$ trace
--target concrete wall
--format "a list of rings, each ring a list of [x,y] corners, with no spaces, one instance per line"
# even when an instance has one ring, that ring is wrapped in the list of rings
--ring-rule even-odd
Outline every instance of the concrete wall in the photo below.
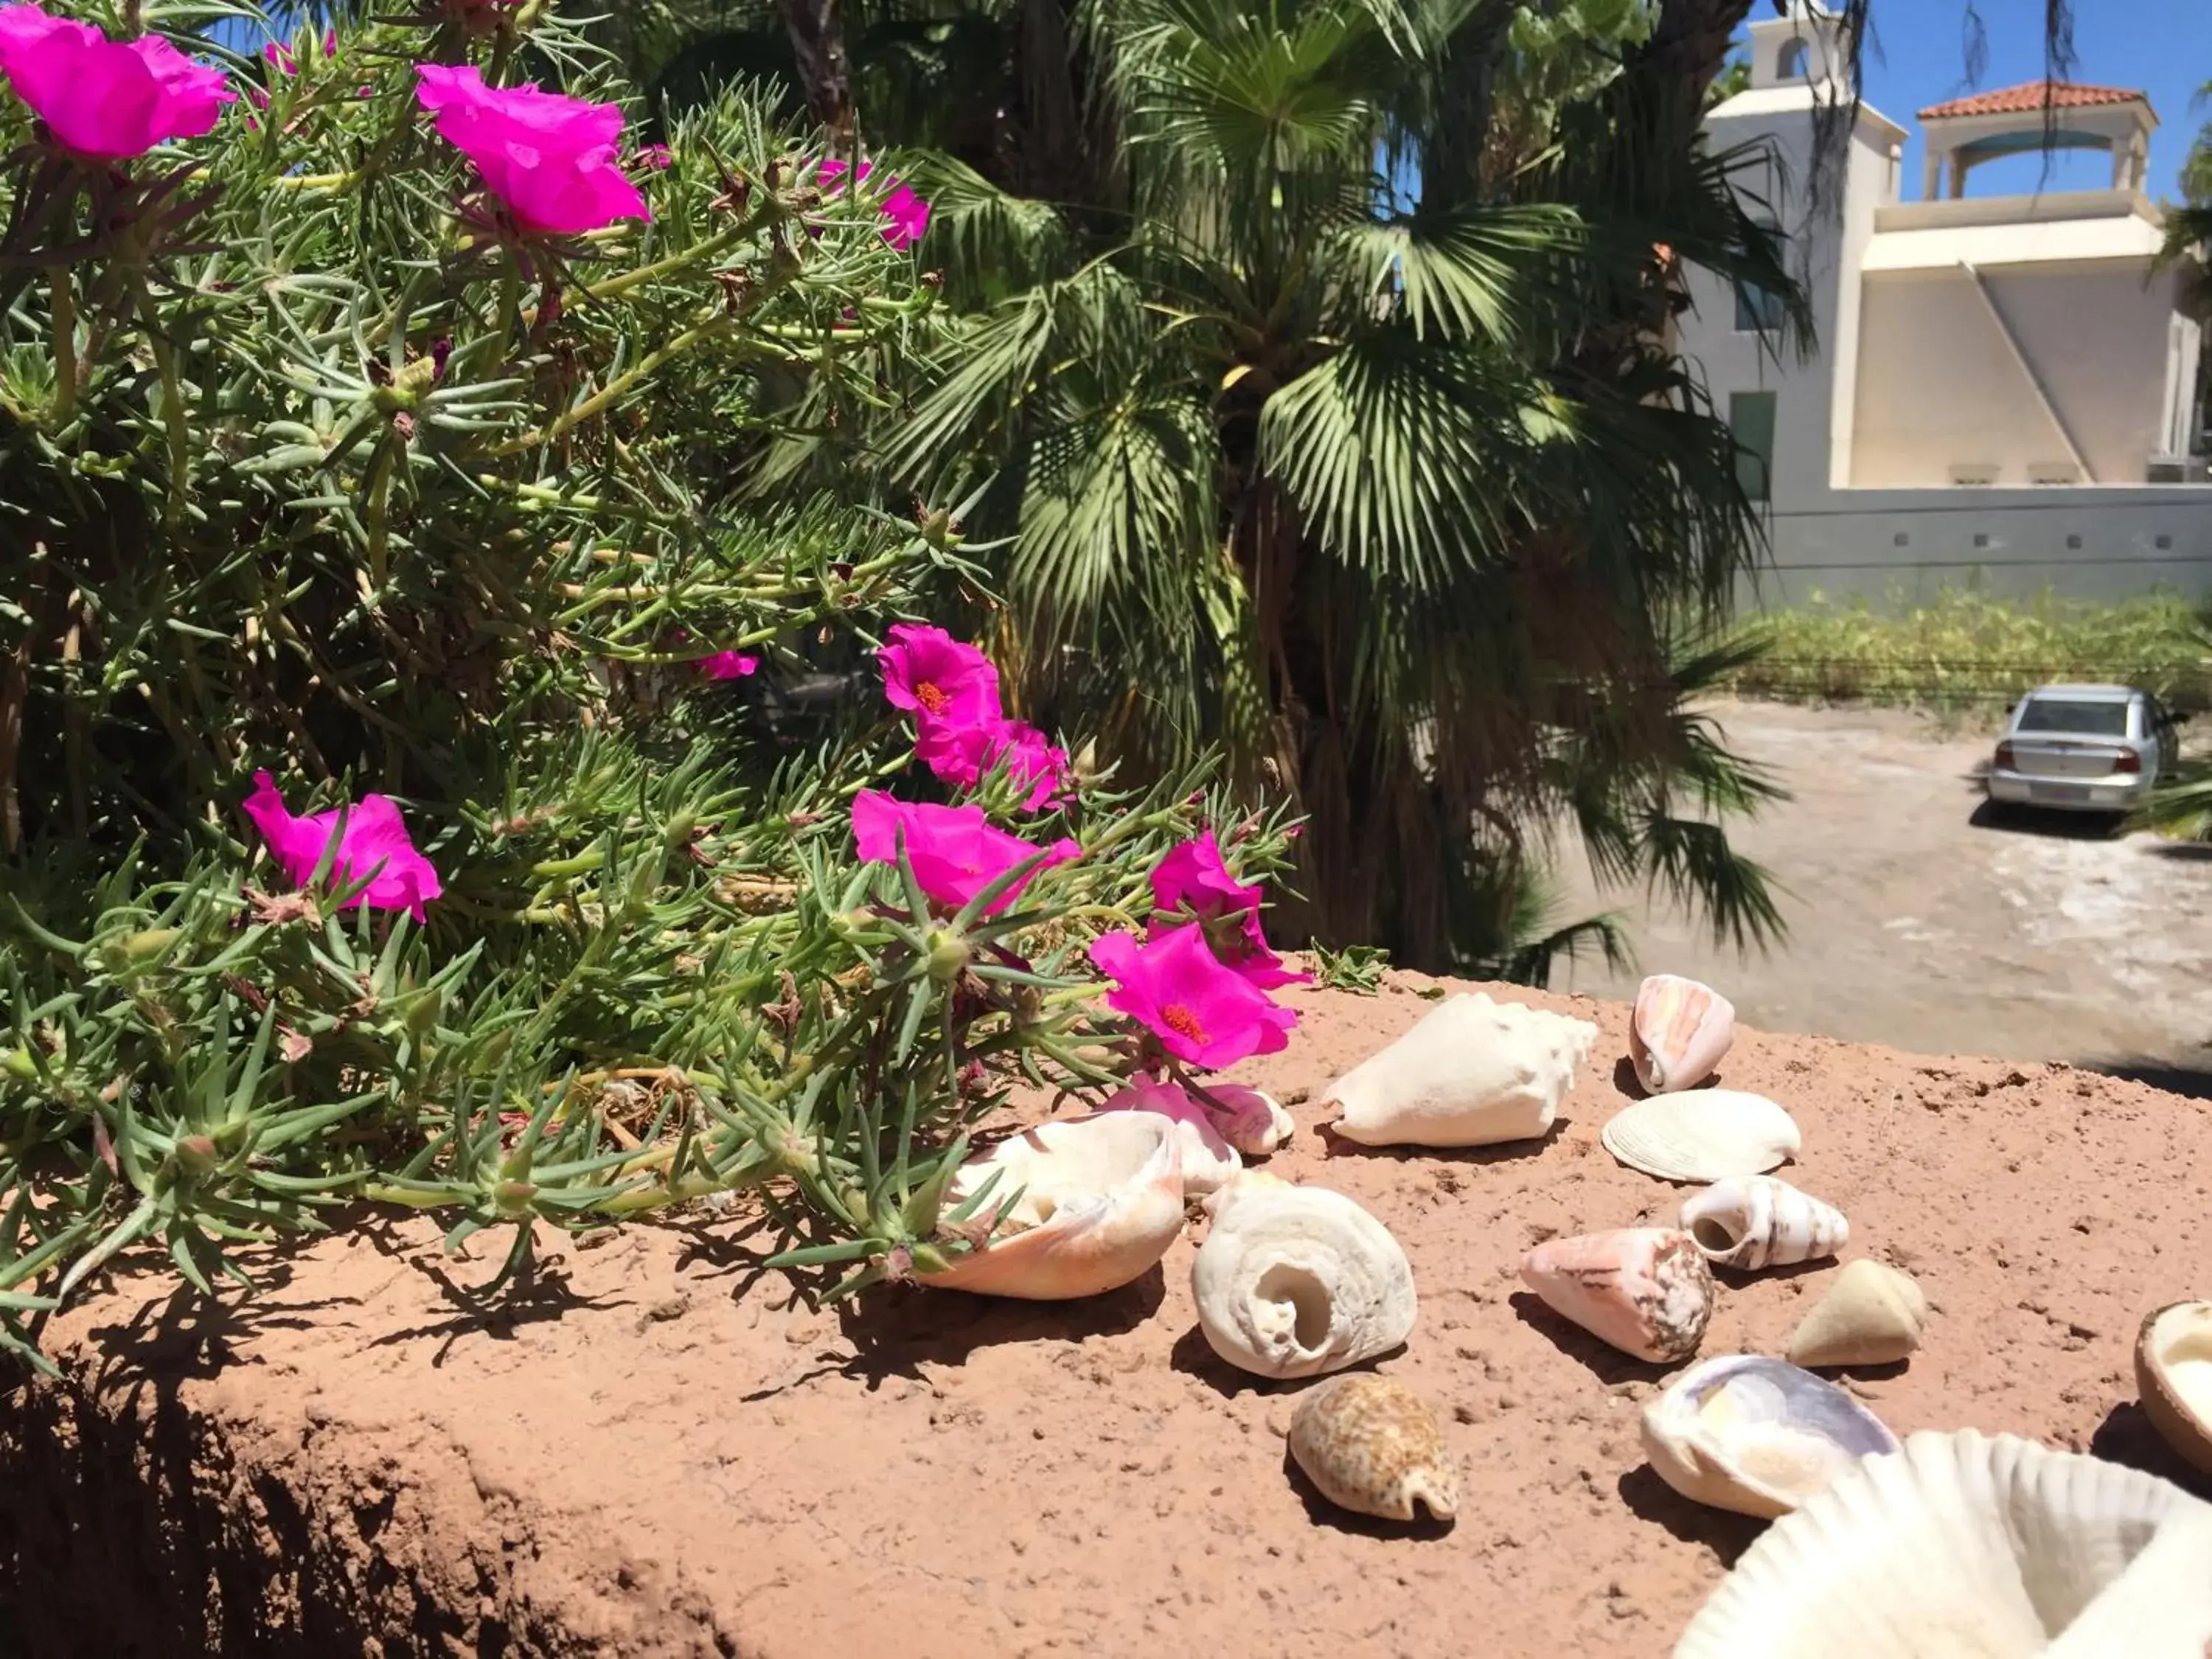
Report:
[[[2029,484],[2032,465],[2068,464],[2069,433],[2094,483],[2122,485],[2143,482],[2148,458],[2166,450],[2166,391],[2172,352],[2172,278],[2147,280],[2148,266],[2134,261],[1983,268],[1980,286],[1965,269],[1871,272],[1863,281],[1858,380],[1850,480],[1860,489],[1948,485],[1953,464],[1996,464],[2000,483]]]

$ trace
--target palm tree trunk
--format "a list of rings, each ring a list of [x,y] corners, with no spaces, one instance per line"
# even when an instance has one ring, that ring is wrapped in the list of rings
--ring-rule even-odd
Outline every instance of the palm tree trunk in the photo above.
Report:
[[[781,0],[781,9],[790,36],[798,70],[811,113],[830,131],[835,149],[841,154],[850,150],[855,128],[850,73],[842,31],[842,0]]]

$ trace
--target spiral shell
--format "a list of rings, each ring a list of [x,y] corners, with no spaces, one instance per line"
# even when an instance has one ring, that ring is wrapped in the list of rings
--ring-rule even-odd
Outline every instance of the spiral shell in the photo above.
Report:
[[[1469,1146],[1536,1137],[1545,1134],[1599,1035],[1596,1025],[1517,1003],[1498,1003],[1484,994],[1457,995],[1430,1012],[1407,1032],[1339,1079],[1322,1098],[1343,1108],[1333,1130],[1346,1139],[1368,1146]]]
[[[1329,1379],[1306,1392],[1293,1415],[1288,1437],[1291,1453],[1299,1468],[1329,1501],[1355,1512],[1407,1522],[1419,1519],[1421,1508],[1437,1521],[1455,1516],[1459,1497],[1457,1465],[1445,1445],[1438,1415],[1423,1397],[1392,1378],[1364,1373]]]
[[[1342,1194],[1246,1172],[1225,1186],[1212,1200],[1212,1227],[1195,1255],[1192,1282],[1201,1329],[1216,1354],[1234,1365],[1267,1377],[1302,1377],[1343,1368],[1394,1349],[1407,1340],[1417,1313],[1412,1271],[1402,1249],[1383,1224]]]
[[[1207,1085],[1204,1101],[1214,1126],[1223,1139],[1240,1155],[1257,1157],[1271,1154],[1289,1140],[1296,1127],[1291,1114],[1268,1094],[1250,1087],[1218,1083]]]
[[[1712,1263],[1750,1270],[1791,1264],[1836,1255],[1849,1240],[1849,1223],[1841,1212],[1776,1176],[1747,1176],[1722,1181],[1686,1200],[1680,1209],[1680,1224]]]
[[[1700,982],[1674,975],[1649,976],[1641,984],[1634,1005],[1630,1033],[1631,1060],[1643,1088],[1654,1094],[1694,1087],[1711,1076],[1733,1042],[1735,1012],[1728,1000]]]

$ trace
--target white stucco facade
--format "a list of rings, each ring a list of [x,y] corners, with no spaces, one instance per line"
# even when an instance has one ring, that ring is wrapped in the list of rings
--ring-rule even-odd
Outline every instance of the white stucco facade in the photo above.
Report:
[[[1773,562],[1759,591],[1767,603],[1801,601],[1815,591],[1878,599],[1976,580],[1992,589],[2113,597],[2166,585],[2196,593],[2212,587],[2212,488],[2197,444],[2199,327],[2176,307],[2181,272],[2153,270],[2163,229],[2141,188],[2154,116],[2139,95],[2114,88],[2061,88],[2087,106],[2059,111],[2060,142],[2111,149],[2112,187],[2032,197],[1970,198],[1960,193],[1978,162],[2043,142],[2040,88],[2017,88],[1923,112],[1930,155],[1918,202],[1901,199],[1905,128],[1863,104],[1834,182],[1813,200],[1815,104],[1849,101],[1825,68],[1843,63],[1832,15],[1808,5],[1751,25],[1752,88],[1711,111],[1707,131],[1715,148],[1764,147],[1772,157],[1744,174],[1746,201],[1789,233],[1817,331],[1809,356],[1760,326],[1772,313],[1709,272],[1689,271],[1678,339],[1748,453],[1747,477],[1765,479]]]

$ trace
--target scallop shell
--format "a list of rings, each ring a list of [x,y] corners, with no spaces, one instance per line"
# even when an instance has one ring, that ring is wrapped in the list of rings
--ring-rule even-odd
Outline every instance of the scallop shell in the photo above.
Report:
[[[1634,1005],[1630,1033],[1631,1060],[1642,1087],[1654,1094],[1693,1087],[1711,1076],[1733,1042],[1735,1012],[1729,1000],[1701,982],[1676,975],[1663,975],[1647,977],[1640,986]]]
[[[1607,1121],[1600,1133],[1604,1146],[1622,1164],[1663,1180],[1701,1183],[1765,1172],[1793,1156],[1802,1144],[1798,1127],[1781,1106],[1762,1096],[1735,1091],[1706,1090],[1676,1095],[1662,1095],[1629,1105]]]
[[[1751,1516],[1771,1518],[1793,1510],[1867,1455],[1894,1453],[1901,1443],[1884,1425],[1841,1389],[1796,1366],[1764,1356],[1738,1354],[1705,1360],[1684,1373],[1643,1408],[1642,1440],[1651,1467],[1674,1491],[1694,1501]]]
[[[1680,1224],[1711,1263],[1750,1270],[1791,1264],[1836,1255],[1849,1239],[1849,1223],[1841,1212],[1778,1177],[1753,1176],[1724,1180],[1686,1200],[1680,1208]]]
[[[1396,1348],[1407,1340],[1415,1321],[1417,1303],[1411,1269],[1403,1251],[1386,1227],[1352,1200],[1338,1193],[1248,1173],[1226,1185],[1209,1206],[1213,1223],[1194,1261],[1192,1285],[1201,1329],[1217,1355],[1243,1370],[1270,1377],[1300,1377],[1339,1370]]]
[[[2169,1304],[2145,1317],[2135,1350],[2135,1367],[2142,1408],[2175,1452],[2200,1471],[2212,1475],[2212,1302],[2193,1301]]]
[[[1766,1530],[1707,1601],[1674,1648],[1674,1659],[1739,1659],[1766,1654],[1816,1659],[2202,1659],[2212,1632],[2212,1508],[2155,1477],[2087,1456],[2054,1452],[2011,1436],[1989,1438],[1973,1431],[1910,1436],[1900,1455],[1869,1457]]]
[[[1398,1521],[1417,1521],[1420,1508],[1438,1521],[1455,1516],[1460,1497],[1457,1463],[1446,1447],[1438,1415],[1423,1397],[1392,1378],[1364,1373],[1329,1379],[1304,1393],[1291,1419],[1288,1438],[1291,1454],[1301,1469],[1330,1502],[1358,1513]]]
[[[1236,1085],[1208,1084],[1200,1103],[1206,1108],[1220,1136],[1240,1154],[1255,1157],[1269,1155],[1288,1141],[1296,1128],[1294,1118],[1271,1096],[1258,1090]]]
[[[1695,1353],[1714,1307],[1715,1288],[1710,1268],[1687,1234],[1662,1228],[1632,1228],[1550,1241],[1528,1253],[1521,1278],[1549,1307],[1616,1347],[1650,1362],[1671,1364]]]
[[[1045,1122],[999,1143],[964,1164],[950,1185],[953,1205],[978,1192],[994,1170],[1002,1172],[977,1213],[989,1242],[939,1272],[919,1276],[933,1286],[1035,1300],[1069,1299],[1097,1294],[1129,1284],[1158,1262],[1183,1225],[1183,1198],[1176,1124],[1153,1113],[1127,1111]]]
[[[1176,1124],[1185,1195],[1203,1197],[1212,1193],[1237,1174],[1243,1165],[1239,1153],[1221,1134],[1212,1115],[1179,1085],[1139,1076],[1108,1099],[1098,1109],[1100,1112],[1146,1111],[1158,1115]]]
[[[1846,1265],[1826,1292],[1797,1326],[1785,1351],[1791,1364],[1826,1367],[1884,1364],[1905,1358],[1920,1347],[1928,1310],[1925,1296],[1910,1275],[1881,1262],[1863,1258]]]
[[[1344,1109],[1333,1129],[1344,1139],[1364,1145],[1475,1146],[1541,1136],[1552,1127],[1560,1099],[1571,1090],[1576,1070],[1589,1056],[1599,1034],[1596,1025],[1517,1003],[1498,1003],[1484,994],[1457,995],[1430,1012],[1407,1033],[1346,1073],[1323,1096]]]

